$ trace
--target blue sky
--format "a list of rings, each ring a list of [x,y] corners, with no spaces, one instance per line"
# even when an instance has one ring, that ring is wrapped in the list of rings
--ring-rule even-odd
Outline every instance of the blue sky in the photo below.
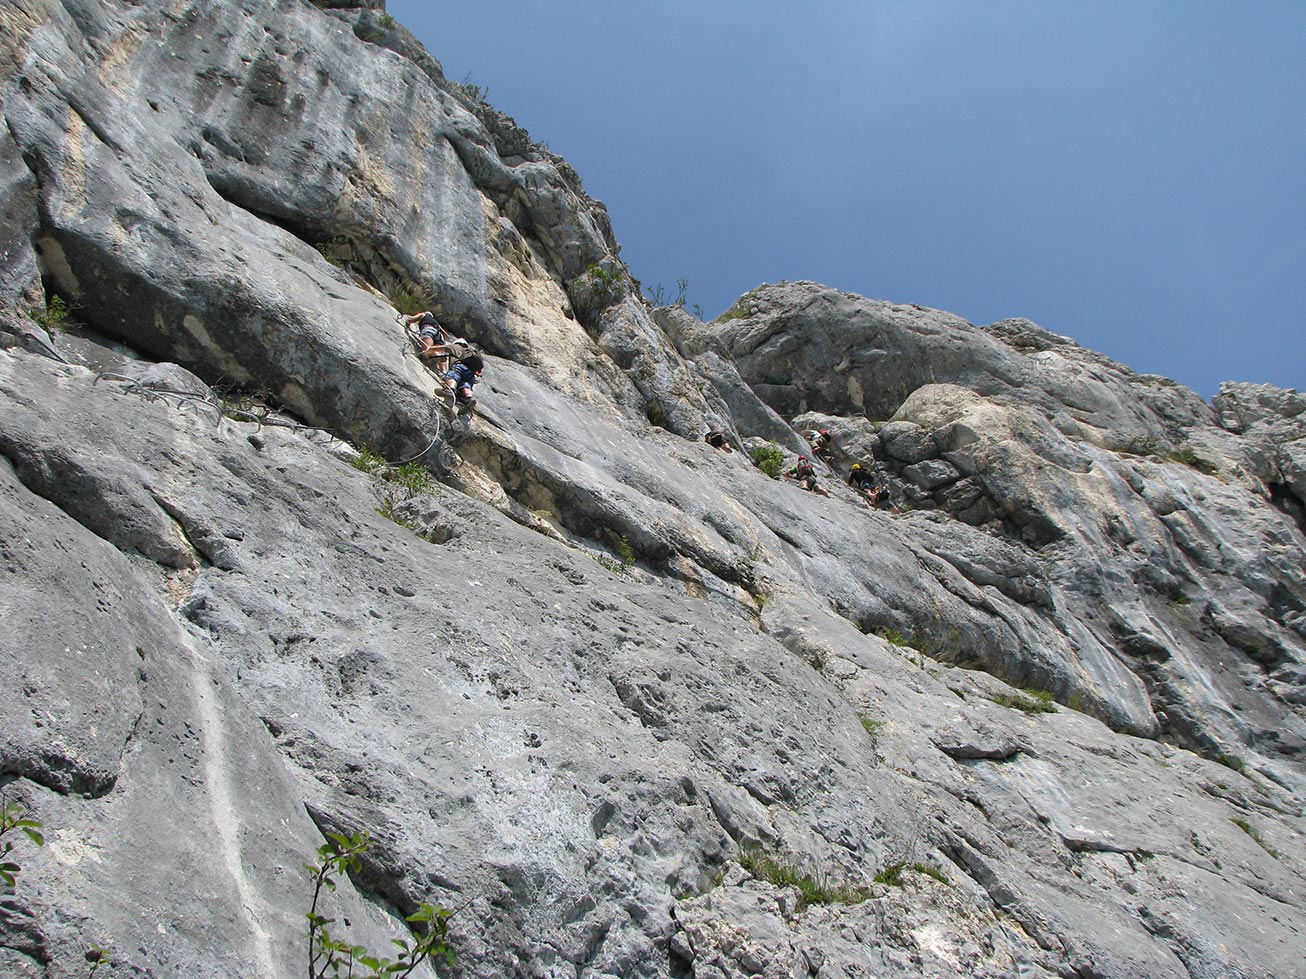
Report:
[[[1171,376],[1209,397],[1226,378],[1306,388],[1306,170],[1306,2],[999,0],[597,2],[574,0],[487,0],[473,5],[390,0],[388,10],[426,44],[451,79],[488,87],[490,101],[575,165],[588,191],[608,205],[624,259],[646,290],[688,279],[687,301],[711,319],[759,282],[809,278],[864,295],[946,309],[979,324],[1022,315],[1141,371]]]

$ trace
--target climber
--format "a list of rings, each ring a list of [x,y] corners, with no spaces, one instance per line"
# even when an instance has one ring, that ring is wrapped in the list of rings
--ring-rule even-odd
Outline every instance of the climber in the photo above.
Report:
[[[901,506],[894,502],[889,489],[882,476],[874,467],[865,467],[855,462],[851,467],[848,478],[849,485],[865,497],[873,508],[882,508],[886,507],[895,513],[903,512]]]
[[[726,434],[722,431],[718,430],[711,430],[705,434],[704,441],[711,445],[728,453],[733,451],[728,443]]]
[[[442,373],[450,368],[451,361],[455,362],[467,356],[472,351],[466,339],[453,336],[441,326],[429,310],[403,318],[404,327],[414,338],[419,346],[419,357],[426,361],[435,361],[434,368]],[[414,336],[414,327],[418,328]]]
[[[472,389],[480,378],[484,366],[481,356],[473,353],[459,361],[444,375],[443,382],[446,389],[454,398],[453,406],[463,413],[471,412],[477,403]]]
[[[814,468],[806,456],[799,456],[796,465],[785,472],[785,475],[794,477],[804,489],[828,498],[830,495],[828,491],[818,485]]]
[[[812,446],[814,454],[828,464],[832,463],[831,452],[832,435],[828,430],[812,430],[804,431],[803,436]]]
[[[851,467],[848,478],[849,485],[868,499],[872,506],[876,506],[883,489],[873,470],[862,466],[860,463],[854,463]]]

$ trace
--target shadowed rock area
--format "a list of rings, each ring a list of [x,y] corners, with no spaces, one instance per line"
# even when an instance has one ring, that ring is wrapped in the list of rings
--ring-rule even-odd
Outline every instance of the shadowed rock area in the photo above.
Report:
[[[1299,976],[1306,939],[1306,422],[1306,400],[1270,385],[1226,384],[1212,405],[1168,379],[1140,374],[1022,319],[978,327],[944,312],[864,298],[806,282],[758,286],[713,324],[640,298],[605,212],[569,165],[443,71],[380,3],[0,0],[0,509],[0,792],[42,826],[43,846],[10,829],[17,880],[0,891],[0,974],[31,979],[86,974],[88,949],[109,949],[97,976],[302,976],[312,884],[302,868],[330,832],[370,832],[373,845],[331,901],[351,940],[388,955],[422,901],[446,906],[459,964],[425,963],[413,975],[734,979],[738,977],[1275,977]],[[486,363],[475,416],[455,418],[396,318],[421,307],[479,346]],[[755,467],[749,451],[770,446],[792,467],[811,428],[832,434],[818,495]],[[873,506],[845,483],[854,462],[874,471],[885,505]],[[701,441],[709,427],[728,433],[730,454]]]

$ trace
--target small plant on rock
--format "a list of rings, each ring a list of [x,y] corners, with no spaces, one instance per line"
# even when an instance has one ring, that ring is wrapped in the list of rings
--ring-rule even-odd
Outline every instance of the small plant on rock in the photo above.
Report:
[[[365,473],[372,474],[388,465],[385,458],[363,445],[358,451],[357,455],[350,460],[350,465]]]
[[[665,408],[656,403],[649,403],[646,410],[646,416],[648,420],[652,425],[668,430],[671,424],[671,419]]]
[[[44,837],[41,831],[42,823],[25,815],[26,810],[22,803],[0,799],[0,883],[12,889],[22,868],[10,855],[14,849],[14,840],[2,838],[18,831],[26,836],[31,843],[38,847],[44,846]],[[109,962],[110,948],[103,946],[93,946],[85,952],[85,960],[91,965],[86,979],[93,977],[100,966]]]
[[[876,635],[893,646],[900,647],[913,647],[913,641],[898,629],[890,628],[881,628],[874,631]]]
[[[1193,447],[1185,445],[1164,456],[1165,460],[1181,463],[1208,475],[1214,475],[1219,471],[1219,467],[1214,463],[1198,455]]]
[[[58,332],[64,328],[71,315],[72,311],[60,296],[52,296],[44,308],[34,307],[28,310],[28,316],[49,333],[53,334]]]
[[[595,560],[606,569],[617,574],[629,574],[636,560],[636,554],[627,536],[623,535],[619,538],[618,549],[619,560],[603,554],[594,554]]]
[[[482,86],[472,82],[470,73],[466,75],[461,83],[455,83],[457,88],[474,102],[479,103],[484,103],[488,100],[489,86]]]
[[[398,484],[404,491],[407,498],[431,492],[435,487],[435,483],[428,468],[417,462],[410,462],[400,466],[387,468],[384,478],[391,482]]]
[[[877,746],[879,735],[887,723],[882,720],[876,720],[864,715],[859,714],[858,717],[872,744]]]
[[[740,318],[744,318],[752,315],[757,311],[753,304],[755,289],[740,297],[736,303],[716,319],[715,323],[722,324]]]
[[[1259,831],[1246,820],[1239,818],[1233,818],[1231,821],[1246,834],[1266,852],[1277,860],[1279,857],[1279,853],[1265,842]]]
[[[419,530],[418,524],[398,511],[399,506],[422,494],[438,493],[438,488],[428,468],[419,462],[413,461],[400,465],[391,465],[381,456],[364,445],[349,462],[353,467],[372,476],[374,480],[373,487],[379,502],[375,512],[410,530]]]
[[[380,503],[376,509],[377,513],[394,523],[409,530],[416,531],[420,529],[420,525],[414,520],[400,512],[399,507],[409,498],[404,495],[402,490],[392,487],[383,487],[378,492]]]
[[[1221,754],[1215,759],[1218,763],[1242,774],[1246,776],[1246,765],[1244,760],[1239,756],[1225,754]]]
[[[651,292],[648,298],[654,306],[673,306],[679,308],[684,308],[686,304],[686,294],[688,283],[688,279],[682,278],[676,281],[677,292],[674,298],[668,301],[669,297],[668,291],[662,283],[658,283]]]
[[[779,886],[788,886],[798,889],[804,905],[841,903],[852,904],[866,900],[870,895],[867,889],[848,885],[833,885],[826,880],[824,874],[811,874],[803,870],[796,860],[786,855],[770,853],[754,847],[746,847],[740,850],[739,863],[754,877]]]
[[[1014,695],[1002,694],[996,694],[988,698],[997,705],[1020,710],[1026,714],[1051,713],[1058,712],[1053,695],[1049,692],[1038,690],[1023,690]]]
[[[889,886],[903,886],[903,875],[909,870],[919,873],[945,884],[951,884],[950,880],[937,865],[930,863],[916,862],[909,864],[904,861],[898,861],[888,865],[873,878],[875,883],[883,884]]]
[[[430,289],[402,278],[394,274],[381,275],[380,289],[397,312],[405,316],[411,316],[424,311],[434,310],[438,304],[436,298]]]

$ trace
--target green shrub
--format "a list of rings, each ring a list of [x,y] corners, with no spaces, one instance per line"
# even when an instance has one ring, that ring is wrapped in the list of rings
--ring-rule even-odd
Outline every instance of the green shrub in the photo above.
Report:
[[[629,569],[636,562],[636,554],[627,536],[622,534],[619,541],[618,552],[623,568]]]
[[[899,861],[890,864],[876,874],[873,880],[876,883],[891,886],[900,886],[902,875],[906,868],[905,862]]]
[[[370,474],[374,473],[388,465],[386,459],[363,445],[358,451],[358,455],[349,460],[349,464],[362,472]]]
[[[617,302],[625,296],[627,286],[625,274],[619,267],[609,271],[599,264],[593,264],[587,270],[586,274],[594,307],[599,310]]]
[[[648,297],[650,302],[655,306],[672,306],[683,309],[686,304],[687,279],[682,278],[677,280],[677,292],[675,298],[668,301],[669,295],[664,285],[659,283],[654,287]]]
[[[628,571],[619,561],[602,554],[593,555],[596,562],[609,571],[618,574],[624,574]]]
[[[775,480],[780,477],[785,459],[783,451],[773,443],[753,449],[751,455],[752,460],[756,467]]]
[[[91,966],[87,974],[87,979],[93,979],[100,966],[111,963],[111,948],[104,946],[95,946],[84,952],[84,958]]]
[[[406,498],[410,498],[430,492],[435,488],[435,482],[428,468],[421,463],[414,461],[395,467],[388,467],[383,477],[391,482],[396,483],[406,492]]]
[[[384,458],[364,445],[350,461],[350,465],[374,477],[373,488],[379,502],[376,512],[399,525],[415,531],[420,529],[418,523],[398,512],[401,505],[419,495],[438,493],[438,487],[428,468],[420,462],[413,461],[397,466],[389,464]]]
[[[406,500],[399,491],[387,488],[379,491],[380,504],[376,509],[377,513],[398,525],[414,532],[420,530],[420,525],[415,521],[399,512],[399,508]]]

